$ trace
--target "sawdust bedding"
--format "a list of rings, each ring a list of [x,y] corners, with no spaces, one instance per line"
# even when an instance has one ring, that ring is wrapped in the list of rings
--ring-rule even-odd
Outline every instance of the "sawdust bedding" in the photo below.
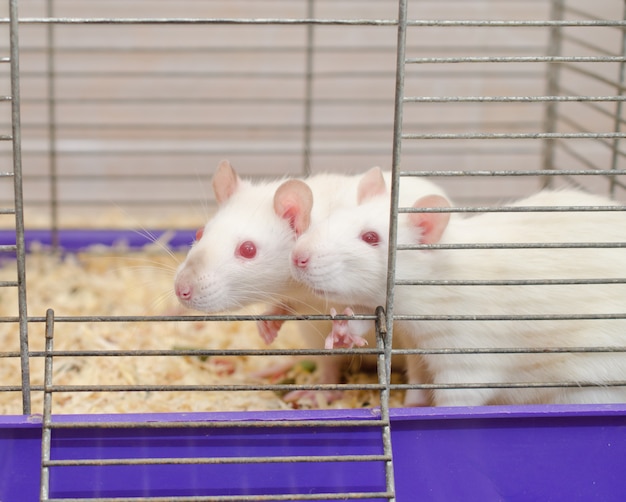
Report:
[[[28,316],[44,316],[48,308],[54,309],[56,316],[107,316],[197,314],[180,310],[172,292],[173,274],[184,253],[165,254],[160,246],[152,245],[138,252],[120,248],[93,249],[85,253],[56,256],[44,250],[36,250],[27,256]],[[290,356],[238,356],[230,355],[206,357],[176,355],[174,356],[58,357],[54,359],[53,381],[55,385],[204,385],[278,383],[273,379],[256,376],[270,364],[291,362]],[[254,322],[204,322],[200,321],[162,322],[83,322],[55,323],[54,350],[98,350],[253,349],[267,348],[258,335]],[[283,401],[280,395],[272,391],[202,392],[155,391],[151,392],[88,392],[54,393],[53,414],[89,413],[126,413],[272,410],[326,406],[323,402],[290,404]],[[377,391],[345,391],[342,398],[328,406],[335,408],[374,407],[380,403]],[[2,357],[0,361],[0,386],[20,386],[19,357]],[[18,331],[16,323],[0,323],[0,353],[19,352]],[[17,316],[17,295],[14,288],[0,288],[0,316]],[[299,348],[296,323],[286,323],[272,348]],[[0,393],[0,414],[21,414],[21,393],[5,391]],[[315,382],[316,374],[303,365],[297,364],[279,379],[300,384]],[[30,323],[29,338],[31,352],[44,349],[44,323]],[[344,377],[348,383],[376,383],[376,376],[360,370],[356,360]],[[32,357],[30,361],[31,384],[40,387],[43,381],[43,357]],[[0,269],[0,280],[15,280],[15,263],[7,260]],[[39,390],[32,393],[32,411],[41,413],[43,397]],[[393,392],[391,406],[400,406],[402,396]]]

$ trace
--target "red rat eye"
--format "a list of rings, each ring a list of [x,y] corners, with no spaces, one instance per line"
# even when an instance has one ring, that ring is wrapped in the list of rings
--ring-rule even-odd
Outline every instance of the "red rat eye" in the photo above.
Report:
[[[204,228],[200,228],[196,231],[195,238],[196,236],[196,241],[198,241],[202,238],[204,230]]]
[[[368,231],[363,233],[360,237],[362,241],[371,246],[377,246],[380,242],[380,238],[377,232],[373,231]]]
[[[245,241],[239,245],[236,255],[241,257],[245,259],[251,259],[256,256],[257,250],[255,244],[251,241]]]

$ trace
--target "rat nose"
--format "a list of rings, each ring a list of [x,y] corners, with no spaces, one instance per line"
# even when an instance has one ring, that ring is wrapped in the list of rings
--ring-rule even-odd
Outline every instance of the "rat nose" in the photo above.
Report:
[[[175,285],[175,293],[178,298],[182,300],[191,300],[193,290],[190,284],[184,281],[178,281]]]
[[[293,264],[298,268],[302,268],[302,269],[306,268],[310,260],[310,256],[307,254],[303,252],[294,253],[294,254],[292,258]]]

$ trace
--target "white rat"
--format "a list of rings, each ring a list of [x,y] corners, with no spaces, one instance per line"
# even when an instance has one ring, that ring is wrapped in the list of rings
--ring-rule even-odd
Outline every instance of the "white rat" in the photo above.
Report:
[[[434,316],[468,316],[463,320],[410,320],[394,322],[394,333],[402,348],[439,349],[553,348],[562,347],[626,347],[626,284],[490,285],[413,285],[395,286],[393,315]],[[573,387],[434,389],[433,404],[440,406],[468,406],[494,404],[626,402],[626,387],[603,385],[613,381],[626,381],[626,352],[610,352],[534,354],[427,354],[422,357],[433,384],[498,384],[575,382]],[[336,211],[332,218],[312,226],[301,236],[292,252],[292,272],[297,279],[330,300],[367,307],[385,306],[388,244],[388,196],[380,195],[367,198],[359,207]],[[626,249],[617,247],[593,248],[542,248],[528,249],[422,249],[397,251],[396,280],[426,281],[619,279],[625,277]],[[575,212],[496,212],[465,218],[445,212],[403,213],[398,216],[398,243],[403,245],[438,244],[626,242],[626,211]],[[617,206],[613,200],[572,190],[541,192],[512,206]],[[471,320],[472,316],[545,316],[552,315],[618,314],[617,319],[513,320]],[[445,208],[451,206],[445,198],[435,194],[416,200],[414,208]],[[421,367],[408,361],[408,383],[422,383]],[[591,382],[599,386],[575,385]]]
[[[214,313],[237,309],[259,302],[271,304],[265,315],[328,313],[329,309],[327,302],[293,280],[289,270],[289,255],[297,237],[307,229],[309,224],[325,219],[339,207],[357,205],[357,191],[368,191],[370,186],[378,186],[381,179],[390,178],[390,173],[384,173],[377,167],[359,175],[321,174],[304,179],[290,179],[256,183],[240,178],[228,161],[223,161],[218,167],[212,182],[219,209],[197,236],[197,240],[176,273],[174,289],[179,301],[186,307],[208,313]],[[338,383],[339,369],[346,359],[330,356],[317,359],[321,383]],[[331,323],[300,323],[308,345],[312,348],[322,348],[325,334],[331,329]],[[260,321],[258,325],[261,336],[268,344],[274,340],[283,322],[277,321]],[[420,179],[414,184],[416,197],[431,192],[443,193],[441,189],[429,181]],[[291,400],[301,397],[303,393],[291,394]]]

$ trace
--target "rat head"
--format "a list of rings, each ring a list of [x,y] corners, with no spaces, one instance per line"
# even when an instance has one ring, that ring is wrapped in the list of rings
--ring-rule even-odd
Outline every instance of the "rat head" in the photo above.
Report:
[[[311,288],[316,294],[341,303],[373,307],[385,304],[388,253],[389,213],[390,202],[389,195],[382,178],[376,183],[370,178],[367,182],[361,183],[357,192],[358,206],[336,210],[329,218],[312,226],[297,241],[292,251],[290,260],[291,272],[295,279]],[[398,240],[404,243],[437,243],[447,226],[449,213],[412,213],[399,215]],[[413,207],[420,208],[449,206],[448,200],[439,195],[429,195],[419,199]]]
[[[213,178],[213,187],[219,207],[215,215],[197,234],[197,239],[177,272],[175,280],[175,292],[180,302],[188,308],[209,313],[235,309],[260,301],[266,302],[281,296],[291,280],[285,265],[296,237],[308,227],[312,196],[310,189],[304,182],[297,180],[269,183],[253,184],[240,178],[228,162],[224,161],[219,166]]]
[[[371,299],[385,293],[377,285],[386,277],[389,201],[389,194],[381,170],[370,170],[360,180],[357,190],[357,202],[355,206],[336,209],[328,217],[311,226],[297,241],[291,253],[290,264],[292,276],[299,282],[311,288],[315,293],[332,301],[366,305],[372,302],[363,303],[363,299]]]

